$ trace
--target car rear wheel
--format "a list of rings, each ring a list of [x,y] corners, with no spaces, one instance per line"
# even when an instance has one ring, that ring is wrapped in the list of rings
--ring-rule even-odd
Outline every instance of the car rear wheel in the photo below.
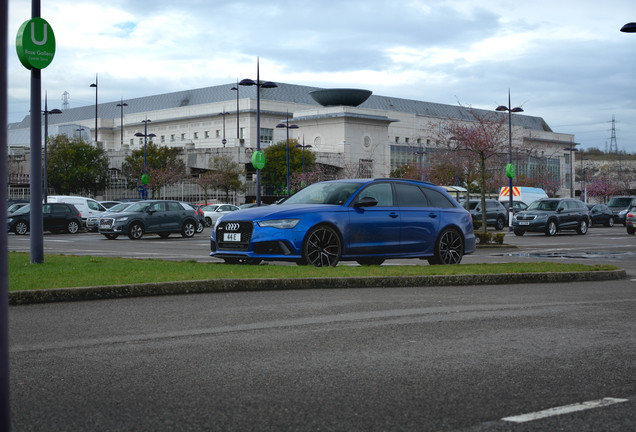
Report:
[[[386,260],[383,258],[361,258],[356,260],[359,265],[364,266],[376,265],[380,265]]]
[[[212,219],[209,217],[205,217],[205,223],[207,227],[212,226]]]
[[[70,234],[76,234],[79,230],[79,224],[77,221],[73,220],[70,220],[67,226],[67,232]]]
[[[503,230],[506,224],[505,218],[503,217],[499,217],[496,221],[495,228],[498,232],[499,231]]]
[[[580,220],[577,229],[577,233],[581,235],[583,235],[587,233],[588,229],[588,222],[585,220]]]
[[[459,264],[462,260],[464,249],[464,243],[463,238],[460,232],[453,228],[445,228],[437,239],[434,250],[434,256],[428,259],[429,264]]]
[[[142,224],[138,222],[134,222],[134,223],[130,225],[128,232],[128,237],[132,240],[136,240],[141,239],[144,233],[144,229]]]
[[[342,245],[340,237],[335,229],[326,225],[321,225],[310,229],[303,246],[303,257],[306,262],[317,267],[321,267],[330,266],[335,267],[339,262],[342,251]]]
[[[525,231],[516,229],[513,231],[516,236],[523,236],[525,233]]]
[[[181,234],[183,238],[189,238],[193,237],[196,231],[196,226],[195,222],[191,221],[187,221],[183,224]]]
[[[614,225],[614,218],[612,217],[610,217],[606,223],[605,226],[608,227],[613,227]]]
[[[16,223],[14,230],[17,235],[24,235],[28,232],[29,228],[27,223],[23,221],[20,221]]]
[[[557,230],[557,226],[555,222],[551,220],[550,222],[549,220],[545,230],[545,235],[549,236],[553,236],[556,234]]]
[[[105,237],[110,240],[113,240],[117,239],[118,235],[117,234],[113,234],[107,233],[109,234],[104,234]]]
[[[632,235],[636,233],[636,227],[629,225],[627,225],[626,228],[628,234]]]
[[[197,224],[197,228],[196,232],[199,233],[203,232],[203,231],[205,227],[204,223],[200,221],[199,220]]]

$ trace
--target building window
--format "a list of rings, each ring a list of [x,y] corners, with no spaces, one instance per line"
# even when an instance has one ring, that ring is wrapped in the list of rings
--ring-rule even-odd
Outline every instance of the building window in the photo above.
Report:
[[[239,135],[240,139],[245,139],[245,128],[243,127],[241,128],[240,129],[240,133]]]
[[[143,138],[139,138],[139,142],[140,146],[143,146],[144,142],[144,139]]]
[[[175,140],[175,135],[173,134],[171,134],[170,137],[171,142],[174,142]]]
[[[161,135],[160,140],[161,143],[165,143],[165,135]]]
[[[186,138],[186,135],[187,134],[183,133],[181,135],[181,139],[183,142]]]
[[[209,131],[205,131],[204,134],[204,136],[207,140],[210,136]]]
[[[373,176],[373,160],[361,159],[359,160],[358,175],[362,178],[372,178]]]
[[[409,137],[405,138],[405,143],[408,144],[409,142],[409,138],[407,138]]]
[[[199,132],[194,132],[194,139],[198,139],[199,138],[198,133]]]
[[[260,141],[262,146],[263,145],[270,145],[273,141],[273,129],[263,128],[261,128]]]
[[[133,146],[134,144],[134,140],[132,137],[130,140],[130,145]]]
[[[399,138],[397,135],[395,138],[395,143],[399,143]]]
[[[220,138],[221,136],[221,132],[220,130],[216,130],[215,132],[215,136],[216,138]]]

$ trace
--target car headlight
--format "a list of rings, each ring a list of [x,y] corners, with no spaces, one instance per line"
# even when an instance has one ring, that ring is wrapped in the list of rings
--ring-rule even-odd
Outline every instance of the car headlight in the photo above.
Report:
[[[629,211],[626,209],[621,211],[617,214],[620,216],[623,216]]]
[[[291,229],[295,227],[299,223],[300,219],[277,219],[273,220],[259,221],[258,224],[261,227],[271,227],[281,229]]]
[[[122,222],[127,220],[128,218],[128,216],[122,216],[124,217],[115,218],[116,222]]]
[[[545,214],[540,214],[536,216],[536,220],[543,220],[547,219],[547,215]]]

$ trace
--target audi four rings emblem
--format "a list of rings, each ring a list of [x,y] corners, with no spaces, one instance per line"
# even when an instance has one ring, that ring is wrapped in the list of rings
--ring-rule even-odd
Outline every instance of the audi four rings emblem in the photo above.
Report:
[[[229,231],[236,231],[239,229],[240,225],[237,223],[229,223],[224,227]]]

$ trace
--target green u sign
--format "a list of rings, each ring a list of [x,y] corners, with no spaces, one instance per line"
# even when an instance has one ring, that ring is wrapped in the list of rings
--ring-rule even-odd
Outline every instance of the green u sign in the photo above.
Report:
[[[25,21],[19,28],[16,40],[16,49],[20,62],[28,69],[44,69],[51,63],[55,54],[55,37],[52,29],[46,20],[38,17]]]
[[[265,164],[265,156],[263,152],[261,151],[255,151],[252,155],[252,164],[256,169],[260,170],[264,168]]]

